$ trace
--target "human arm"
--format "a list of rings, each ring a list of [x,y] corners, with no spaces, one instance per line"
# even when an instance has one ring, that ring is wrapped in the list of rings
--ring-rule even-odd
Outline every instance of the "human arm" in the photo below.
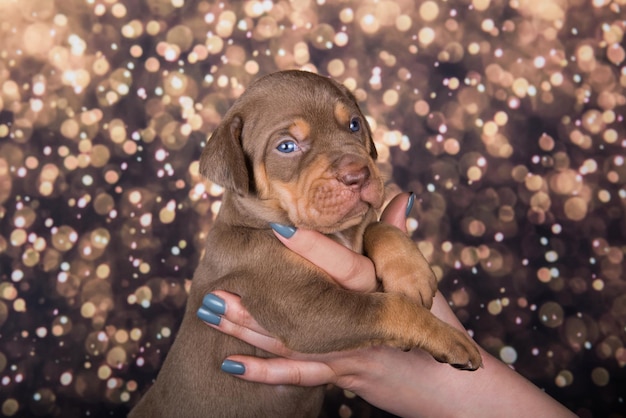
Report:
[[[227,307],[226,313],[217,329],[281,357],[266,359],[238,355],[230,356],[228,360],[244,365],[245,372],[237,377],[246,380],[270,384],[292,384],[306,386],[313,386],[331,383],[355,393],[376,407],[403,417],[442,416],[467,417],[567,417],[575,415],[520,375],[482,349],[483,367],[473,372],[461,371],[435,360],[427,353],[421,350],[402,351],[384,346],[376,346],[355,350],[316,355],[298,353],[288,350],[279,340],[267,335],[241,305],[238,297],[226,292],[218,291],[214,293],[224,300]],[[435,315],[459,329],[463,329],[441,294],[437,293],[432,310]]]
[[[272,359],[262,359],[245,356],[230,356],[226,364],[240,364],[238,378],[270,384],[292,384],[311,386],[331,383],[354,392],[375,406],[401,416],[544,416],[548,417],[573,416],[570,412],[510,368],[481,349],[485,367],[474,372],[459,371],[446,364],[439,363],[426,353],[416,349],[406,352],[383,346],[376,346],[354,350],[317,355],[296,353],[289,350],[259,326],[239,302],[239,297],[217,290],[216,294],[224,303],[225,311],[217,329],[279,356]],[[371,291],[377,287],[372,262],[356,254],[312,231],[299,230],[290,238],[278,237],[288,247],[323,268],[339,283],[354,290]],[[403,228],[407,195],[401,195],[392,201],[385,212],[383,220]],[[462,326],[441,294],[437,293],[431,312],[462,331]]]

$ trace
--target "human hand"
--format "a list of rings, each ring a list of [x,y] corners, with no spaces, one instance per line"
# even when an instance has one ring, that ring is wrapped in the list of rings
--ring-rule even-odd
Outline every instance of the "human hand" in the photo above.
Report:
[[[377,289],[378,284],[373,263],[369,258],[356,253],[316,231],[301,229],[296,231],[295,229],[278,225],[275,229],[275,236],[288,248],[324,270],[341,286],[347,289],[362,292],[371,292]],[[381,216],[381,221],[392,225],[406,233],[406,218],[413,205],[415,197],[414,193],[402,193],[395,196],[386,207]]]
[[[307,355],[290,351],[277,339],[268,334],[250,315],[242,305],[238,296],[222,291],[216,291],[206,297],[209,303],[217,304],[216,312],[222,315],[218,325],[210,325],[227,334],[234,336],[255,346],[280,357],[272,359],[262,359],[238,356],[232,356],[225,363],[225,368],[232,366],[239,371],[245,362],[245,374],[240,376],[245,379],[269,383],[298,384],[307,386],[334,383],[341,387],[355,389],[347,378],[354,375],[354,370],[362,367],[363,356],[370,350],[377,351],[386,350],[382,347],[321,355]],[[340,285],[348,289],[365,292],[377,290],[378,285],[373,264],[370,259],[353,251],[317,232],[303,229],[297,231],[289,229],[275,235],[289,248],[323,269]],[[393,225],[406,232],[406,217],[413,206],[415,195],[402,192],[389,202],[381,217],[381,221]]]
[[[238,355],[229,356],[222,365],[222,370],[244,380],[268,384],[290,384],[304,386],[316,386],[331,383],[355,393],[373,405],[392,413],[403,416],[467,416],[496,417],[505,414],[512,417],[536,416],[541,417],[570,417],[571,413],[525,379],[481,349],[484,367],[474,372],[463,372],[436,361],[432,356],[421,350],[402,351],[384,345],[324,354],[305,354],[292,351],[262,328],[242,305],[238,296],[224,291],[215,291],[204,298],[215,307],[212,323],[206,322],[209,326],[277,356],[269,359]],[[355,253],[314,231],[299,230],[289,238],[277,234],[278,238],[289,248],[325,270],[339,285],[357,291],[374,291],[377,287],[374,266],[368,258]],[[408,194],[400,194],[389,203],[381,219],[406,231],[405,219],[414,198]],[[437,292],[430,312],[459,330],[464,330],[443,296]]]

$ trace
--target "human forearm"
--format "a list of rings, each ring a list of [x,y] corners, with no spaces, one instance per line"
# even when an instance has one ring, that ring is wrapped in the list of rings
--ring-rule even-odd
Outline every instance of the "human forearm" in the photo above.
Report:
[[[351,382],[351,389],[369,402],[380,408],[404,417],[502,417],[505,410],[507,417],[572,417],[572,413],[516,372],[481,348],[484,367],[472,372],[457,370],[446,364],[439,363],[426,353],[420,350],[413,350],[407,353],[380,346],[376,351],[364,352],[365,356],[360,360],[362,373]],[[432,312],[441,319],[462,330],[464,329],[441,294],[438,292],[433,305]]]
[[[236,364],[237,373],[225,369],[242,379],[269,384],[291,384],[311,386],[333,383],[343,388],[351,390],[375,406],[401,416],[412,417],[462,417],[517,416],[550,417],[573,416],[570,412],[503,363],[481,349],[484,368],[471,372],[458,370],[446,364],[440,364],[424,351],[417,349],[406,352],[382,346],[317,355],[293,353],[259,326],[240,303],[238,296],[222,292],[215,292],[221,299],[223,307],[217,314],[222,316],[221,322],[207,321],[214,327],[280,357],[267,359],[244,356],[231,356],[228,360]],[[357,291],[370,291],[377,286],[372,262],[312,231],[301,230],[289,237],[276,235],[288,247],[328,272],[341,286]],[[384,220],[402,228],[405,215],[410,210],[412,199],[408,194],[401,194],[390,203],[384,214]],[[463,327],[442,295],[437,293],[430,311],[437,317],[464,332]]]
[[[375,406],[403,417],[514,417],[573,417],[572,413],[507,366],[482,350],[484,367],[474,372],[456,370],[448,365],[439,363],[422,351],[417,350],[407,353],[380,347],[378,353],[367,359],[362,359],[361,368],[364,372],[359,376],[355,377],[349,388]]]
[[[331,383],[354,392],[370,403],[382,409],[403,417],[477,417],[502,416],[564,417],[573,415],[551,398],[503,363],[481,349],[484,367],[473,372],[458,370],[446,364],[439,363],[424,351],[417,349],[407,352],[384,346],[378,346],[320,355],[307,355],[290,351],[277,340],[267,335],[241,305],[237,296],[223,292],[216,292],[228,308],[218,326],[212,325],[220,330],[285,358],[264,359],[246,356],[232,356],[228,359],[237,362],[244,367],[245,373],[238,378],[270,384],[295,384],[309,386]],[[438,293],[432,312],[453,325],[462,328],[442,296]]]

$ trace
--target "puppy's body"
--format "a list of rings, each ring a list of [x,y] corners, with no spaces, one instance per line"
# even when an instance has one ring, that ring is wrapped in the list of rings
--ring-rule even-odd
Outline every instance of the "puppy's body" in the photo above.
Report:
[[[350,93],[335,82],[311,73],[288,71],[267,76],[254,83],[233,105],[207,145],[201,158],[201,173],[225,188],[221,209],[207,240],[205,254],[194,276],[185,315],[177,336],[155,383],[132,412],[132,417],[268,417],[318,416],[324,389],[254,384],[232,377],[219,370],[222,361],[231,354],[247,354],[265,357],[269,354],[207,327],[195,316],[204,295],[217,288],[240,294],[244,305],[259,323],[293,350],[304,352],[328,352],[378,344],[386,344],[405,349],[421,347],[438,359],[463,368],[474,369],[481,365],[480,355],[467,336],[438,320],[429,311],[437,283],[426,262],[413,243],[397,229],[375,222],[376,212],[383,204],[383,184],[374,161],[376,153],[366,121]],[[386,293],[365,294],[348,291],[334,284],[325,272],[285,248],[274,236],[269,226],[270,222],[318,230],[356,251],[364,251],[373,261]]]

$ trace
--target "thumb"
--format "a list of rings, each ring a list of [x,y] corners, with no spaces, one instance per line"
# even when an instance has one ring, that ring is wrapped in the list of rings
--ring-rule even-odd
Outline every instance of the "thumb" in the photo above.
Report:
[[[390,224],[406,232],[406,219],[413,205],[415,198],[415,193],[405,192],[407,193],[401,193],[395,196],[389,203],[384,210],[381,216],[381,222]]]

